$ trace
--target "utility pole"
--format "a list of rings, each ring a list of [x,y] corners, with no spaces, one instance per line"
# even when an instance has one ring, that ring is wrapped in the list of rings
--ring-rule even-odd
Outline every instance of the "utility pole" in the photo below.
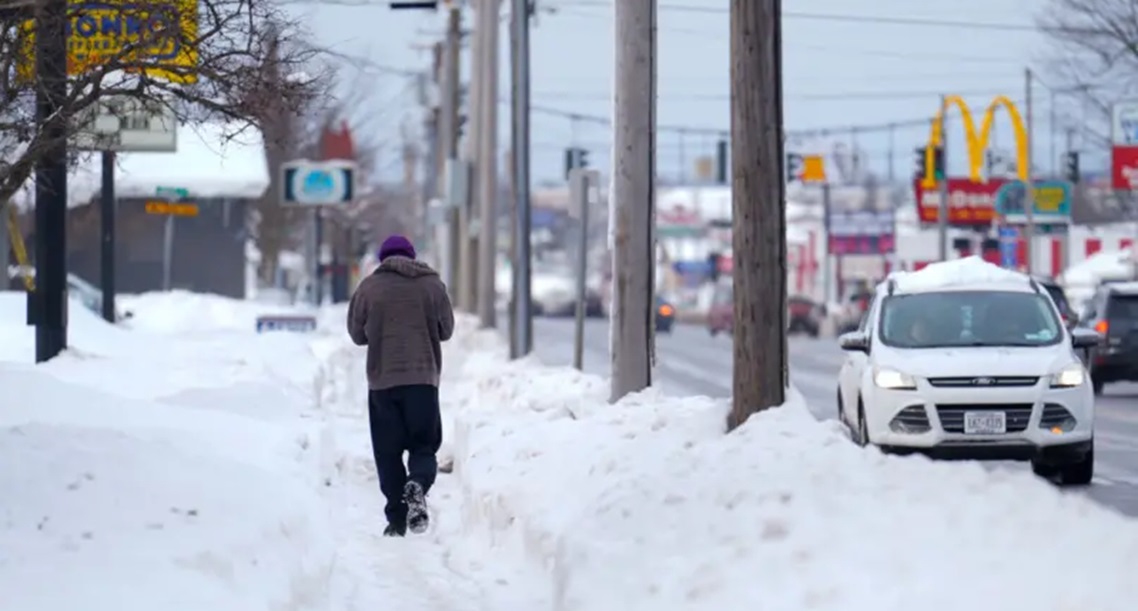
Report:
[[[611,217],[615,221],[612,266],[613,288],[610,342],[611,366],[611,400],[615,402],[628,394],[640,391],[651,385],[651,361],[654,319],[651,305],[654,298],[654,252],[656,141],[657,0],[621,0],[614,3],[615,19],[615,57],[614,136],[611,202],[615,212]]]
[[[530,18],[530,0],[512,0],[512,111],[511,175],[515,205],[514,236],[514,253],[512,271],[512,294],[511,358],[520,358],[533,351],[531,288],[531,233],[530,162]]]
[[[938,233],[938,252],[940,261],[947,261],[949,257],[949,248],[948,231],[949,227],[948,176],[946,125],[947,105],[947,95],[942,95],[937,125],[934,127],[939,131],[937,140],[941,149],[941,157],[944,161],[943,176],[932,176],[937,181],[939,198],[937,219]],[[934,174],[937,169],[934,163]],[[936,155],[935,149],[931,154]]]
[[[446,265],[446,281],[452,302],[458,303],[458,282],[460,263],[460,244],[465,235],[465,229],[460,223],[462,203],[455,200],[454,187],[454,173],[459,171],[458,154],[460,104],[461,9],[456,4],[451,4],[448,16],[441,80],[441,95],[442,107],[439,136],[442,142],[441,147],[445,162],[441,180],[447,182],[439,186],[439,192],[446,192],[447,234],[447,245],[445,249]]]
[[[499,30],[500,0],[482,0],[483,16],[478,20],[484,35],[481,51],[483,58],[480,91],[482,102],[478,169],[480,173],[478,183],[480,221],[477,310],[481,328],[496,328],[496,299],[495,282],[496,276],[499,179],[498,174],[498,152]]]
[[[1027,140],[1026,157],[1023,162],[1026,167],[1027,177],[1023,177],[1025,194],[1024,203],[1024,209],[1026,221],[1024,234],[1025,252],[1025,267],[1028,274],[1034,273],[1034,242],[1035,232],[1034,209],[1033,159],[1032,148],[1034,144],[1033,133],[1033,75],[1030,68],[1025,68],[1025,103]]]
[[[754,0],[731,3],[730,13],[733,237],[734,264],[733,403],[728,422],[729,429],[740,425],[752,414],[784,404],[789,380],[788,364],[786,296],[787,290],[784,129],[782,107],[781,0]]]
[[[67,43],[68,5],[66,0],[44,0],[36,5],[35,75],[38,83],[36,104],[37,126],[44,139],[42,151],[35,168],[36,279],[34,292],[29,294],[35,314],[36,338],[36,362],[45,362],[56,356],[67,347],[67,298],[66,294],[67,254],[66,232],[68,187],[67,156],[67,136],[70,119],[64,106],[68,93],[67,70]]]
[[[420,243],[432,245],[432,251],[437,251],[433,238],[434,232],[430,212],[431,206],[435,205],[439,192],[440,177],[444,158],[439,134],[441,133],[441,101],[437,95],[427,95],[424,91],[422,97],[425,108],[425,137],[427,148],[425,170],[421,188],[421,205],[418,211],[419,224],[418,235]],[[444,51],[444,42],[438,42],[432,46],[432,62],[429,82],[434,84],[440,81]]]
[[[484,11],[476,9],[474,28],[470,46],[471,63],[470,82],[467,94],[467,127],[463,155],[466,165],[466,188],[461,208],[459,225],[462,235],[460,239],[459,256],[460,271],[459,276],[458,307],[467,312],[477,312],[477,261],[479,252],[473,226],[477,217],[475,212],[480,174],[479,156],[482,133],[482,90],[485,59],[483,52],[487,17]],[[474,0],[476,5],[483,0]]]

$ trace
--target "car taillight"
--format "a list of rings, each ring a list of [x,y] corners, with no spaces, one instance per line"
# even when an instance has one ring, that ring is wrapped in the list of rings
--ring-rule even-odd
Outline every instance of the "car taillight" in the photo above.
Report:
[[[674,311],[671,305],[661,305],[659,308],[659,313],[661,316],[668,317],[673,315]]]
[[[1109,330],[1109,326],[1107,321],[1099,321],[1095,327],[1095,331],[1102,335],[1106,335]]]

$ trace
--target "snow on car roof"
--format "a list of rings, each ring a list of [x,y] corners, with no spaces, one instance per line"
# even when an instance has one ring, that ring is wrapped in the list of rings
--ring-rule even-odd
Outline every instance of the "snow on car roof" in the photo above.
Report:
[[[1027,275],[994,265],[978,257],[974,256],[965,258],[931,264],[923,269],[913,272],[893,272],[888,278],[894,282],[894,291],[903,293],[930,292],[949,290],[972,290],[998,287],[1002,290],[1015,290],[1029,292],[1034,290]]]

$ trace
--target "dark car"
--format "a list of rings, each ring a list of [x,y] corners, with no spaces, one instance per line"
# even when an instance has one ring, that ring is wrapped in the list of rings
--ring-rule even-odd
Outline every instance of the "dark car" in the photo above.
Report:
[[[1079,317],[1070,304],[1063,289],[1052,278],[1036,277],[1036,281],[1045,289],[1056,305],[1062,319],[1068,328],[1074,328],[1079,323]]]
[[[790,296],[788,300],[788,333],[804,333],[812,337],[818,337],[822,321],[826,315],[824,306],[815,302],[810,298],[802,296]]]
[[[1104,337],[1103,345],[1092,351],[1090,369],[1092,384],[1096,395],[1102,393],[1105,384],[1123,381],[1138,381],[1138,282],[1106,284],[1100,287],[1089,304],[1081,325],[1093,329]]]
[[[675,322],[675,307],[661,297],[657,296],[655,302],[656,311],[655,314],[655,328],[658,333],[671,333],[673,327]]]

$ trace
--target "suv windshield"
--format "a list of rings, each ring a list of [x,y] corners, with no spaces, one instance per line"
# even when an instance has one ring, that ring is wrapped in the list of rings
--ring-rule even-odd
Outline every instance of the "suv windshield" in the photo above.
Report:
[[[890,347],[907,348],[1003,346],[1036,346],[1053,345],[1061,341],[1063,331],[1047,296],[1034,293],[999,291],[948,291],[890,296],[883,300],[879,334],[881,341]]]
[[[1111,321],[1118,321],[1122,320],[1133,321],[1138,321],[1138,295],[1127,295],[1115,294],[1108,300],[1107,311],[1107,319]]]

